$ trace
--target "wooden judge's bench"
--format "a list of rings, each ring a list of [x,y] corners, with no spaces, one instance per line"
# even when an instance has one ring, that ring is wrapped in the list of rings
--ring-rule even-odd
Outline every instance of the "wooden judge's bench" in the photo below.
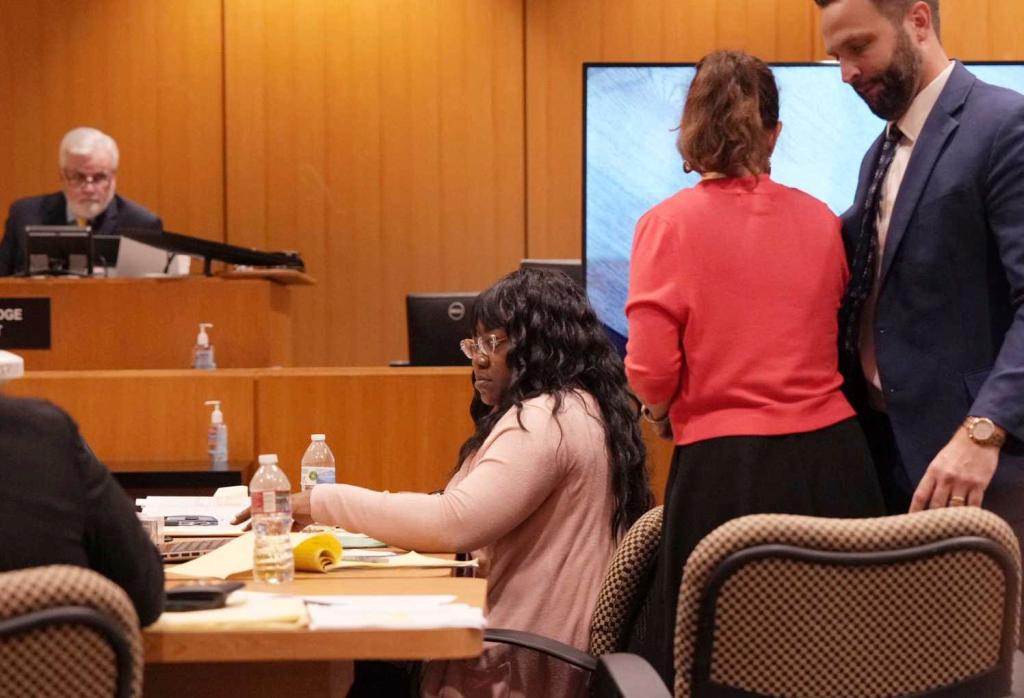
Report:
[[[43,313],[46,304],[27,307],[21,320],[12,312],[5,319],[0,311],[0,346],[24,356],[27,370],[149,369],[188,369],[200,321],[214,324],[211,334],[219,365],[235,367],[291,366],[291,319],[292,285],[265,278],[188,277],[105,279],[66,277],[0,279],[0,309],[12,306],[11,299],[36,299],[48,301],[49,348],[30,349],[4,342],[5,334],[19,330],[16,323],[29,321],[31,313]]]

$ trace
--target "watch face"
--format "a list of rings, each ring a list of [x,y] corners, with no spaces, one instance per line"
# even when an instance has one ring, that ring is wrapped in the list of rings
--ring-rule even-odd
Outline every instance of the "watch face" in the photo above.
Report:
[[[979,419],[972,425],[971,434],[976,440],[985,441],[991,438],[995,432],[994,423],[987,419]]]

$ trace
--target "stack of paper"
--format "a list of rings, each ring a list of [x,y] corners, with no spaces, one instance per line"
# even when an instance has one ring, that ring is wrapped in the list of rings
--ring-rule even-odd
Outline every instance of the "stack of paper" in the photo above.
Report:
[[[429,568],[474,567],[479,564],[474,560],[462,562],[421,555],[415,552],[392,556],[372,557],[364,555],[338,558],[341,553],[341,546],[330,533],[291,533],[291,540],[295,556],[297,571],[326,572],[342,569]],[[166,574],[179,577],[227,579],[234,576],[246,575],[252,570],[254,539],[254,534],[249,532],[196,559],[168,569]]]
[[[454,602],[456,596],[446,595],[414,596],[399,595],[353,595],[349,596],[304,596],[310,620],[310,628],[314,630],[328,630],[366,628],[402,629],[462,628],[481,629],[485,627],[485,619],[481,608]]]
[[[212,497],[164,496],[153,496],[137,499],[136,504],[142,508],[142,514],[149,516],[208,516],[217,520],[216,525],[170,526],[164,528],[165,535],[174,537],[191,536],[213,536],[238,535],[243,532],[245,523],[234,525],[230,522],[250,504],[247,486],[219,488]]]

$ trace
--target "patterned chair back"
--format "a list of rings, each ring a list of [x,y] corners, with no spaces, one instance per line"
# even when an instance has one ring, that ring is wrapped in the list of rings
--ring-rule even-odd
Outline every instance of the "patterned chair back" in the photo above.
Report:
[[[1021,561],[1018,545],[1010,527],[997,516],[972,506],[875,519],[844,520],[782,515],[757,515],[736,519],[715,530],[698,545],[686,564],[678,605],[675,642],[676,696],[787,696],[793,698],[944,695],[982,696],[1008,694],[1019,630]]]
[[[82,697],[127,698],[141,695],[143,668],[141,635],[137,615],[126,593],[118,586],[98,573],[82,567],[55,565],[0,573],[0,695],[45,698]]]
[[[661,538],[663,515],[663,506],[657,506],[647,512],[636,521],[621,541],[610,564],[600,591],[591,623],[589,653],[594,656],[623,651],[629,638],[629,632],[646,598],[651,574]]]

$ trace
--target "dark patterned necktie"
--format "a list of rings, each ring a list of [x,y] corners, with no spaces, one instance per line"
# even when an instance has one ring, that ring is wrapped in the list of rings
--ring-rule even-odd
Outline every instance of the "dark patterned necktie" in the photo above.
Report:
[[[903,135],[894,123],[888,130],[866,197],[862,214],[860,233],[856,240],[852,256],[850,281],[840,311],[840,327],[843,349],[851,355],[855,354],[859,343],[860,317],[865,302],[869,296],[875,279],[878,243],[877,219],[881,197],[882,184],[891,165],[899,142]]]

